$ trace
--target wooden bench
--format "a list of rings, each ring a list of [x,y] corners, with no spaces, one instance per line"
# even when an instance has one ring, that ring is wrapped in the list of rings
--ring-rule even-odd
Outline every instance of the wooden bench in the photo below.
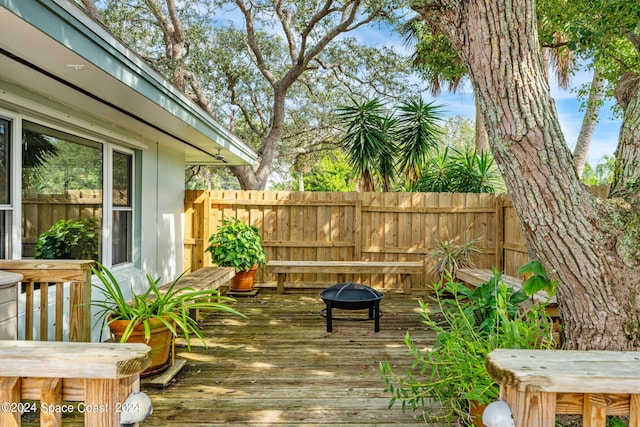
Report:
[[[500,386],[500,398],[510,406],[516,427],[543,427],[554,426],[557,414],[582,415],[584,427],[606,427],[608,415],[614,416],[629,417],[629,427],[640,427],[640,352],[595,351],[529,350],[498,349],[490,353],[487,358],[487,370],[491,376]]]
[[[62,426],[62,414],[73,410],[83,412],[85,426],[120,427],[120,411],[126,397],[134,391],[139,391],[139,374],[151,363],[151,349],[144,344],[87,343],[31,341],[0,341],[0,427],[21,426],[21,412],[39,412],[41,426]],[[26,399],[39,401],[38,403],[22,402]],[[82,402],[73,405],[67,402]]]
[[[277,274],[277,292],[281,294],[284,293],[284,282],[288,273],[333,273],[337,274],[338,282],[345,282],[346,274],[397,274],[401,275],[403,284],[403,291],[408,292],[411,286],[411,275],[423,273],[424,269],[424,263],[420,261],[416,262],[358,261],[287,261],[278,260],[267,262],[266,267],[269,272]]]
[[[189,287],[199,291],[202,290],[214,290],[219,288],[230,280],[235,276],[235,269],[232,267],[204,267],[195,271],[184,274],[176,286],[179,289]],[[161,286],[160,289],[165,289],[170,286],[174,282],[170,282]]]
[[[476,287],[489,281],[493,276],[492,270],[488,269],[482,269],[469,268],[457,270],[456,275],[457,279],[472,287]],[[554,296],[550,298],[546,292],[540,291],[530,297],[533,303],[542,303],[549,302],[547,308],[547,312],[551,317],[558,318],[559,314],[556,297]],[[503,274],[502,279],[507,286],[512,288],[516,291],[522,289],[523,284],[522,279],[515,277]]]

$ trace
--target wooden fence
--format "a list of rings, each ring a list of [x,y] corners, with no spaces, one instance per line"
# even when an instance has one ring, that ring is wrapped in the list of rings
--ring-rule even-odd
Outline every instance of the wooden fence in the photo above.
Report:
[[[185,195],[185,266],[194,270],[211,264],[210,257],[204,252],[210,236],[224,218],[236,217],[259,228],[269,260],[325,260],[416,261],[423,260],[435,247],[437,241],[452,238],[462,242],[481,237],[484,254],[476,263],[481,269],[495,266],[514,276],[517,268],[528,260],[523,234],[509,201],[502,196],[483,194],[419,193],[340,193],[188,190]],[[347,279],[386,288],[400,288],[398,278],[373,275],[369,277],[352,277]],[[315,275],[301,274],[287,279],[305,284],[312,282],[330,283],[335,277],[328,274]],[[412,289],[426,288],[435,278],[427,263],[424,273],[414,278]],[[273,282],[276,278],[264,270],[257,275],[258,282]]]

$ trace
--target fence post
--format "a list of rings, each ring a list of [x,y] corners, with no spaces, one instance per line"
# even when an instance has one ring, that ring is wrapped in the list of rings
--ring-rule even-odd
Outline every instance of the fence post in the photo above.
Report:
[[[202,200],[203,206],[202,225],[201,229],[203,234],[199,240],[200,244],[197,248],[198,260],[198,265],[192,267],[192,272],[205,266],[211,266],[211,261],[206,259],[205,249],[208,245],[208,240],[213,231],[211,227],[212,220],[212,214],[211,191],[204,191],[202,195]]]
[[[497,195],[495,199],[496,218],[495,221],[496,226],[495,247],[495,265],[500,271],[504,271],[505,267],[504,262],[504,237],[505,233],[504,226],[505,228],[504,213],[504,195]]]

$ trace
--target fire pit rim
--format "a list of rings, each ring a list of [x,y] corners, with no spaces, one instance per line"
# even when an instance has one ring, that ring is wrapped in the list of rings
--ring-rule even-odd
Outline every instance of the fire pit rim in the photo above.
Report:
[[[320,296],[326,304],[328,299],[331,302],[348,303],[373,302],[385,298],[383,293],[365,285],[353,282],[346,282],[332,285],[320,292]],[[366,298],[361,297],[356,299],[339,298],[340,294],[346,290],[345,294],[354,293],[349,291],[364,291],[369,293],[370,297]],[[363,293],[365,292],[358,292]]]

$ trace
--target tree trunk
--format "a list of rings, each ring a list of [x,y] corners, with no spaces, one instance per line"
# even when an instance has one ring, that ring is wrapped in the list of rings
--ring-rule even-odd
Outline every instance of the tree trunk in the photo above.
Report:
[[[477,98],[475,101],[475,149],[478,154],[484,153],[487,149],[487,134],[482,116],[482,113]]]
[[[619,104],[621,105],[625,112],[618,145],[616,152],[616,167],[614,171],[614,177],[610,193],[610,197],[621,197],[631,200],[637,199],[640,186],[640,179],[638,175],[640,168],[640,76],[634,73],[626,73],[616,87],[615,94]]]
[[[596,66],[593,76],[586,107],[585,113],[578,138],[577,139],[573,154],[574,160],[574,164],[578,177],[582,177],[583,172],[592,137],[597,123],[597,119],[601,108],[604,94],[604,81],[600,74],[600,70]]]
[[[637,261],[625,259],[624,240],[618,231],[624,229],[619,222],[626,222],[625,212],[607,201],[594,198],[580,182],[575,172],[571,155],[561,131],[554,103],[551,97],[539,46],[534,2],[528,0],[498,1],[466,0],[423,0],[422,7],[415,7],[429,23],[447,35],[468,69],[484,119],[490,147],[502,173],[519,219],[534,252],[553,277],[560,282],[557,293],[568,348],[629,350],[638,347],[638,277],[640,273]]]

